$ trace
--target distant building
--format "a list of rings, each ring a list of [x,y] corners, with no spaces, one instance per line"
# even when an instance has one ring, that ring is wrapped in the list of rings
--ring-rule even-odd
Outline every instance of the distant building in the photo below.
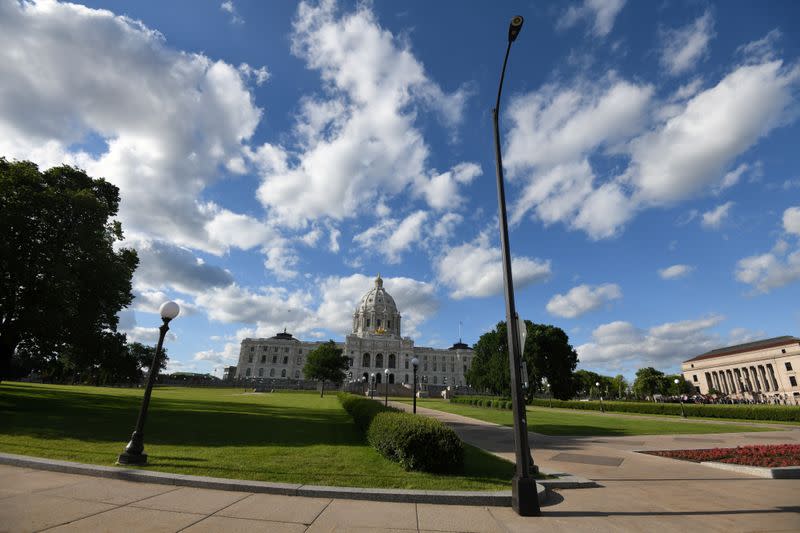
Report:
[[[759,402],[800,404],[800,389],[798,383],[797,369],[800,364],[800,338],[789,336],[782,336],[713,350],[697,356],[682,363],[682,372],[685,379],[693,384],[697,393],[706,394],[713,389],[732,398]]]
[[[472,364],[473,350],[460,341],[448,349],[440,349],[416,346],[411,338],[401,336],[401,317],[394,300],[384,288],[382,278],[378,276],[373,287],[362,297],[353,314],[352,331],[343,342],[336,343],[349,361],[348,379],[367,378],[375,372],[377,383],[383,383],[385,370],[389,369],[388,382],[411,384],[413,377],[412,357],[418,357],[418,382],[424,390],[431,384],[438,387],[466,385],[465,374]],[[307,354],[324,342],[300,341],[285,331],[267,339],[246,339],[242,340],[236,376],[241,379],[303,379],[303,369]]]
[[[235,366],[229,366],[224,368],[223,373],[223,380],[227,381],[230,380],[234,379],[236,376],[237,367]]]

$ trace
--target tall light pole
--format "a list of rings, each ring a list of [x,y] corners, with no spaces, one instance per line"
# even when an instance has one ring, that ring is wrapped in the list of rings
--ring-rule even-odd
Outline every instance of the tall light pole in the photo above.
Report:
[[[413,413],[416,414],[417,408],[416,410],[417,388],[417,373],[419,361],[415,356],[411,361],[413,369]]]
[[[540,514],[536,483],[530,472],[531,460],[525,404],[522,396],[520,351],[518,331],[518,323],[514,298],[510,251],[508,239],[508,231],[499,127],[498,120],[503,82],[511,44],[516,40],[524,21],[523,16],[515,16],[511,21],[508,33],[508,44],[501,73],[493,116],[494,136],[499,213],[500,236],[503,260],[504,291],[506,307],[506,318],[508,338],[512,404],[513,413],[516,462],[516,472],[512,479],[512,507],[520,516],[535,516]]]
[[[375,379],[375,372],[371,373],[370,388],[370,399],[374,399]]]
[[[600,384],[601,383],[597,382],[595,384],[598,390],[598,392],[600,400],[600,409],[603,414],[604,412],[604,411],[602,391],[600,388]]]
[[[385,376],[385,406],[388,406],[388,398],[389,386],[388,388],[389,382],[389,375],[390,371],[388,368],[384,370]]]
[[[686,417],[683,402],[682,395],[680,389],[678,389],[679,401],[680,401],[681,411],[681,415],[684,419]],[[675,377],[674,382],[677,389],[677,385],[679,384],[679,379]]]
[[[162,304],[159,311],[162,318],[162,324],[159,329],[160,334],[156,350],[148,374],[148,378],[144,396],[134,432],[123,453],[118,456],[118,464],[143,465],[147,463],[147,454],[143,453],[144,449],[144,427],[149,406],[152,389],[161,363],[160,359],[165,335],[169,329],[168,325],[171,320],[178,316],[180,309],[177,303],[169,301]]]

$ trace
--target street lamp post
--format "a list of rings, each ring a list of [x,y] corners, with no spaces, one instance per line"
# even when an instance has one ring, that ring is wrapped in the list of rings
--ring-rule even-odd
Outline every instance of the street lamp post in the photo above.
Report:
[[[363,387],[366,383],[367,378],[364,376],[362,376],[361,380],[362,386],[362,390],[363,392]]]
[[[683,402],[682,395],[680,390],[678,390],[679,399],[681,408],[681,415],[684,419],[686,417]],[[679,383],[679,379],[675,377],[674,382],[677,386]]]
[[[552,395],[549,382],[546,385],[548,394],[549,406],[551,409],[552,407]]]
[[[385,376],[385,406],[389,407],[388,406],[388,398],[389,386],[388,388],[389,382],[389,375],[390,371],[388,368],[384,370]]]
[[[374,400],[375,384],[375,373],[371,373],[370,386],[370,398]]]
[[[600,408],[602,413],[604,413],[603,398],[602,394],[602,390],[600,388],[600,384],[599,382],[595,382],[597,383],[595,384],[598,389],[598,393],[600,398]]]
[[[499,127],[498,120],[503,82],[511,45],[516,40],[524,21],[523,17],[515,16],[511,21],[508,33],[508,43],[499,82],[496,104],[492,114],[493,119],[500,234],[501,246],[503,254],[503,269],[511,385],[512,406],[513,410],[516,464],[516,471],[512,481],[512,507],[520,516],[535,516],[540,514],[536,483],[530,472],[532,461],[529,444],[525,405],[522,394],[521,377],[520,350],[518,332],[518,319],[515,307],[510,250],[508,239],[508,231]]]
[[[417,386],[417,373],[419,361],[415,356],[411,361],[413,369],[413,413],[416,414]]]
[[[143,453],[144,449],[144,427],[147,415],[152,389],[160,367],[160,360],[164,339],[169,328],[168,323],[179,315],[180,309],[177,303],[169,301],[162,304],[159,311],[162,318],[162,324],[159,329],[160,333],[155,353],[150,367],[144,397],[140,409],[135,429],[123,453],[118,456],[118,464],[143,465],[147,463],[147,454]]]

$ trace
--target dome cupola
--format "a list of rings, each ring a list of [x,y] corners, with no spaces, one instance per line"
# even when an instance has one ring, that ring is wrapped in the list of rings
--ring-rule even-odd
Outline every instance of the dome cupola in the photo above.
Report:
[[[379,273],[375,280],[375,285],[361,299],[355,310],[353,317],[353,333],[359,336],[380,335],[396,338],[400,337],[400,331],[401,318],[394,300],[383,287],[383,280]]]

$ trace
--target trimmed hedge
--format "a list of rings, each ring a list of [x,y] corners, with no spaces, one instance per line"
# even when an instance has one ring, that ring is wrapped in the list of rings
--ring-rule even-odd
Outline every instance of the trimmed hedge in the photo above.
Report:
[[[512,403],[510,399],[498,398],[474,397],[464,396],[466,397],[453,397],[450,401],[454,403],[459,403],[471,405],[479,407],[483,407],[501,409],[512,409]]]
[[[367,434],[368,442],[384,456],[397,462],[407,470],[419,470],[431,472],[457,472],[462,469],[464,460],[464,450],[462,441],[453,430],[437,420],[402,412],[383,412],[377,414],[370,425]]]
[[[368,442],[382,455],[401,464],[407,470],[420,470],[432,472],[457,472],[463,467],[464,455],[463,442],[453,430],[437,420],[400,411],[394,408],[386,407],[377,401],[347,393],[338,393],[337,398],[361,432],[366,434]]]
[[[747,404],[704,404],[684,403],[684,409],[687,417],[704,417],[711,418],[800,422],[800,407],[794,406]],[[645,414],[674,415],[681,416],[681,404],[674,403],[626,402],[604,401],[603,406],[606,411],[617,412],[625,412]],[[600,411],[600,404],[596,401],[557,400],[553,398],[551,407]],[[549,400],[543,399],[534,399],[530,405],[549,407]]]

